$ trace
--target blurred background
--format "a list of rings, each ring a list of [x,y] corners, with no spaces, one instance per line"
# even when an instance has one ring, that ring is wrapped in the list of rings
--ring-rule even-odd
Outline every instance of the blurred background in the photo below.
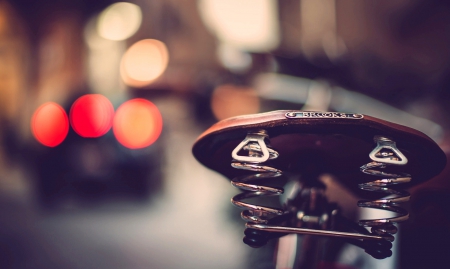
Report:
[[[449,155],[450,45],[450,5],[448,1],[430,0],[226,0],[137,0],[126,2],[107,0],[0,0],[0,268],[273,268],[273,246],[253,250],[241,242],[244,225],[229,200],[236,192],[225,178],[201,166],[191,155],[191,147],[200,133],[217,121],[228,117],[280,109],[323,110],[362,113],[415,128],[431,136]],[[402,226],[394,258],[376,262],[358,249],[343,251],[341,263],[352,268],[448,268],[444,257],[450,248],[450,184],[448,168],[442,175],[414,189],[410,208],[412,220]],[[356,198],[347,193],[338,202],[356,207]]]

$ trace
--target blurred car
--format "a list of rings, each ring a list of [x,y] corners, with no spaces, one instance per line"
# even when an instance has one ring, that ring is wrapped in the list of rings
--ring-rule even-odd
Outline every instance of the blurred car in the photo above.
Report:
[[[70,117],[70,125],[67,135],[59,145],[49,147],[38,143],[39,138],[35,141],[29,156],[29,163],[36,174],[36,188],[38,199],[44,207],[52,207],[57,206],[65,201],[93,202],[108,198],[121,197],[125,196],[139,200],[147,199],[152,192],[159,189],[162,181],[163,147],[163,142],[159,135],[161,131],[150,120],[146,123],[134,112],[134,118],[127,119],[123,117],[125,104],[136,107],[136,100],[142,104],[152,103],[144,99],[134,99],[123,102],[114,115],[114,122],[101,134],[93,134],[86,131],[89,126],[85,119],[76,120],[75,106],[81,98],[77,98],[75,102],[69,102],[64,110]],[[132,142],[124,140],[124,134],[119,132],[119,128],[128,128],[127,132],[136,134],[139,130],[129,130],[133,127],[130,123],[151,132],[160,132],[155,134],[156,140],[149,145],[145,144],[137,144],[139,137],[130,137]],[[122,114],[122,126],[117,121]],[[94,110],[85,109],[85,112],[95,113]],[[85,124],[81,128],[76,126],[81,123]],[[145,127],[145,123],[154,127]]]

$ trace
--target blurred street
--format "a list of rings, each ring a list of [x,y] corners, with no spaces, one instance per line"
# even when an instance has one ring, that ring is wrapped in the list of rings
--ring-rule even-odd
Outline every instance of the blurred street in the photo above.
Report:
[[[235,191],[226,179],[200,165],[191,155],[191,146],[201,131],[195,124],[190,113],[191,107],[179,98],[165,100],[159,105],[165,116],[168,132],[166,151],[165,181],[163,191],[143,203],[116,198],[92,204],[83,204],[67,201],[60,209],[48,212],[36,207],[31,193],[17,187],[14,192],[2,193],[0,197],[0,235],[1,249],[0,262],[1,268],[170,268],[244,268],[244,262],[249,248],[241,243],[243,223],[234,223],[229,220],[231,205],[228,201]]]

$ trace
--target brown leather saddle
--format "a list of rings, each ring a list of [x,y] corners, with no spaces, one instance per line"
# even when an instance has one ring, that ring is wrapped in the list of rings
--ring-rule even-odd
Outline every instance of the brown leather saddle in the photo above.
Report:
[[[408,163],[402,166],[391,165],[390,169],[408,173],[412,175],[412,181],[402,186],[406,188],[419,184],[439,174],[446,164],[446,157],[444,153],[436,143],[423,133],[413,129],[365,115],[357,114],[329,112],[276,111],[265,113],[235,117],[218,122],[207,130],[198,138],[193,147],[193,154],[205,166],[218,172],[231,179],[246,172],[231,167],[232,158],[231,153],[249,132],[265,129],[270,139],[270,146],[279,153],[279,158],[270,161],[271,165],[281,170],[302,173],[329,173],[334,175],[348,188],[361,196],[357,184],[373,180],[373,176],[360,173],[360,167],[370,161],[369,154],[375,147],[374,136],[381,136],[388,137],[396,143],[398,149],[406,156]]]
[[[446,156],[437,144],[424,134],[416,130],[361,114],[331,112],[276,111],[265,113],[236,117],[221,121],[211,127],[200,136],[193,146],[193,154],[201,163],[231,179],[232,185],[245,191],[232,198],[232,204],[245,209],[241,214],[242,218],[247,221],[244,242],[253,247],[262,247],[269,239],[279,237],[289,233],[344,238],[349,242],[362,248],[374,258],[382,259],[392,255],[391,249],[397,229],[394,224],[408,219],[409,213],[397,204],[409,201],[410,193],[399,189],[397,185],[407,188],[421,183],[432,178],[440,173],[446,165]],[[356,195],[369,199],[357,202],[359,207],[379,209],[395,212],[395,217],[361,220],[357,224],[336,213],[341,209],[328,201],[323,191],[327,187],[319,181],[320,175],[331,174]],[[299,191],[284,202],[283,206],[278,208],[250,203],[245,200],[262,196],[281,195],[284,187],[261,183],[268,180],[283,184],[282,178],[286,179],[286,175],[296,175],[288,177],[300,183]],[[360,226],[372,227],[370,232]]]

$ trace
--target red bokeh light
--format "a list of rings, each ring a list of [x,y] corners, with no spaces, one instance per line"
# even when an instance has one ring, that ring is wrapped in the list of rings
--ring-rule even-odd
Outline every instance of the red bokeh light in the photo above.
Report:
[[[46,146],[50,147],[54,147],[58,145],[63,142],[66,137],[68,133],[69,127],[69,122],[67,114],[61,106],[55,103],[51,102],[47,102],[39,107],[34,113],[31,122],[31,129],[33,134],[37,141]]]
[[[112,104],[105,96],[98,94],[87,94],[77,99],[72,106],[70,112],[70,122],[74,131],[82,137],[91,138],[99,137],[107,133],[110,129],[112,125],[114,114],[114,109]]]
[[[113,131],[116,138],[122,145],[128,148],[133,149],[143,148],[149,146],[157,140],[161,133],[163,123],[161,115],[157,107],[150,101],[144,99],[136,98],[128,101],[124,103],[117,109],[114,120],[113,127]]]

